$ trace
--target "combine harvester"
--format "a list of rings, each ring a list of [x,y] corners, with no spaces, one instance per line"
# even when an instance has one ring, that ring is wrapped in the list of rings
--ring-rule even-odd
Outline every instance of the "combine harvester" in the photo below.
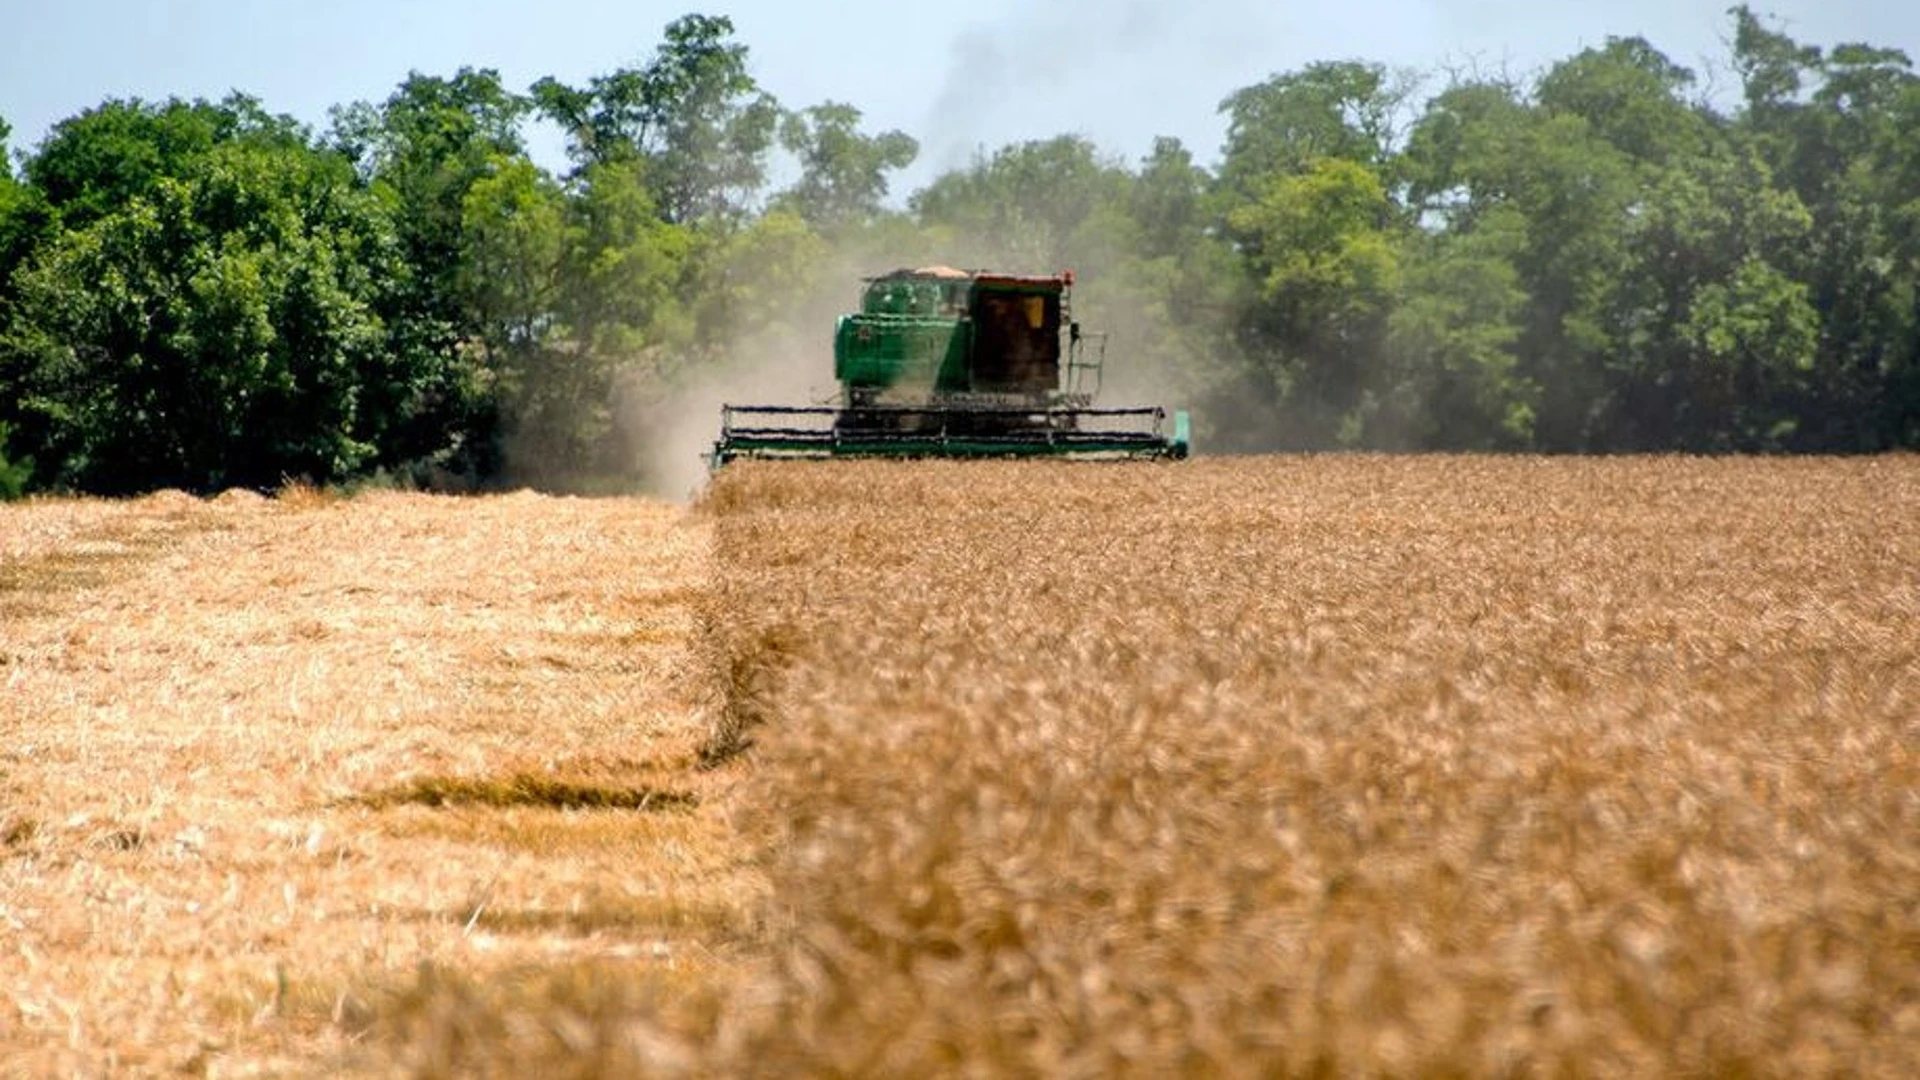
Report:
[[[1185,458],[1190,442],[1188,413],[1157,408],[1095,408],[1104,363],[1105,337],[1085,333],[1070,315],[1071,272],[1055,276],[1021,276],[931,268],[896,271],[867,281],[860,312],[839,317],[834,336],[835,375],[840,385],[838,404],[828,406],[723,406],[721,433],[710,458],[714,469],[737,458],[952,457]]]

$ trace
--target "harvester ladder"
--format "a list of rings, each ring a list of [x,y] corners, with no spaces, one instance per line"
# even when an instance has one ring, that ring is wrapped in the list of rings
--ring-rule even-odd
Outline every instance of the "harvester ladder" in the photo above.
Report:
[[[1096,399],[1101,389],[1108,335],[1104,333],[1087,333],[1079,331],[1077,325],[1068,345],[1065,391],[1070,394],[1084,396],[1085,400]],[[1092,386],[1086,385],[1090,378]]]

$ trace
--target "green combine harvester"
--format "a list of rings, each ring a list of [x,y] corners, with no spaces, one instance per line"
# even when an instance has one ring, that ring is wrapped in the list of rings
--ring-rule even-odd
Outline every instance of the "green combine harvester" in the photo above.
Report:
[[[1190,442],[1188,414],[1159,408],[1096,408],[1104,358],[1104,337],[1085,333],[1070,314],[1071,275],[1025,276],[932,268],[896,271],[867,280],[860,311],[838,318],[833,349],[840,400],[833,406],[723,406],[721,434],[712,451],[713,468],[739,458],[942,457],[969,458],[1029,457],[1185,458]]]

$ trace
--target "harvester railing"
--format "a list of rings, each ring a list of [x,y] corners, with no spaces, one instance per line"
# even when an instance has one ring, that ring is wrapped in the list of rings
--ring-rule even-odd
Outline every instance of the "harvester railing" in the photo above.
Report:
[[[1068,392],[1083,396],[1089,400],[1098,397],[1103,385],[1105,359],[1108,337],[1107,333],[1089,333],[1081,331],[1075,323],[1069,341],[1064,383]]]
[[[713,453],[714,465],[743,457],[782,458],[827,457],[1185,457],[1188,443],[1186,413],[1169,415],[1164,408],[1016,407],[873,405],[849,409],[815,406],[727,406],[722,409],[722,431]]]

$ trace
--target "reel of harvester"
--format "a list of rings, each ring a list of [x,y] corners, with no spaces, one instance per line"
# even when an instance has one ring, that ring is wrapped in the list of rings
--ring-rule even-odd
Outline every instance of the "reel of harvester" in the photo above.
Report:
[[[933,268],[897,271],[867,281],[860,312],[840,317],[835,330],[835,374],[840,386],[839,403],[831,406],[725,405],[711,463],[715,468],[738,458],[927,457],[977,458],[1014,457],[1185,458],[1190,442],[1188,414],[1156,407],[1094,408],[1104,362],[1104,339],[1084,333],[1070,315],[1071,274],[1031,277]]]
[[[1158,408],[1061,408],[1029,409],[943,405],[870,407],[856,410],[823,407],[739,406],[724,406],[721,435],[714,452],[717,465],[741,457],[778,458],[866,457],[946,457],[969,458],[1066,456],[1121,458],[1180,458],[1186,456],[1189,440],[1187,414]]]

